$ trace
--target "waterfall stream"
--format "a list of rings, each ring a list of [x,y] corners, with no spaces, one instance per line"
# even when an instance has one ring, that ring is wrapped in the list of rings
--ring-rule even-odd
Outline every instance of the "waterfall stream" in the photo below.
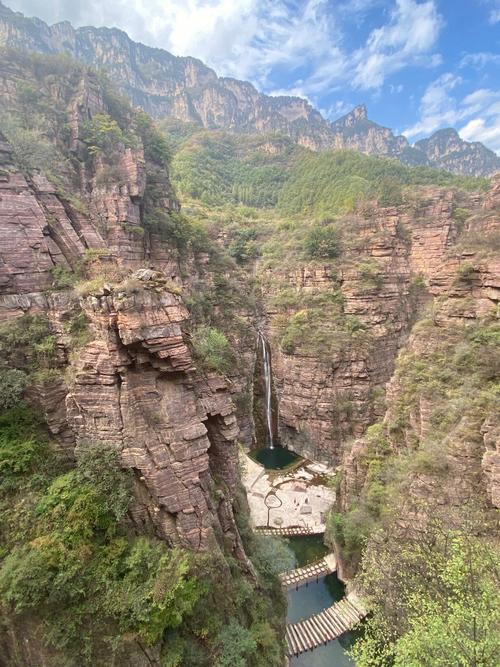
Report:
[[[263,334],[259,331],[259,337],[261,342],[264,374],[265,396],[265,407],[268,436],[269,449],[274,449],[273,423],[272,406],[272,373],[269,347],[268,343]]]

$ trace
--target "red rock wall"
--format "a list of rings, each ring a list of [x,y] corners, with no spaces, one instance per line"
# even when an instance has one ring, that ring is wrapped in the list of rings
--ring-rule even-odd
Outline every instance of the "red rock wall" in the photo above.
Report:
[[[37,171],[27,174],[14,167],[9,145],[2,136],[0,144],[0,319],[4,321],[28,312],[46,313],[57,337],[61,379],[29,387],[28,397],[43,408],[50,431],[69,456],[90,442],[112,443],[120,450],[124,466],[135,469],[137,501],[133,511],[137,523],[152,522],[158,535],[171,544],[198,550],[213,549],[224,542],[250,570],[233,517],[232,505],[237,485],[237,424],[228,388],[223,378],[197,372],[183,331],[190,317],[180,297],[169,290],[170,280],[180,276],[179,255],[175,246],[152,236],[142,227],[142,203],[149,173],[142,148],[117,147],[118,181],[102,177],[108,166],[100,159],[84,162],[83,123],[94,114],[108,112],[96,78],[85,73],[77,85],[54,84],[53,94],[65,108],[71,133],[70,156],[74,168],[67,181],[74,183],[70,194],[63,195]],[[83,271],[89,278],[110,275],[109,284],[93,283],[81,298],[70,290],[54,290],[54,267]],[[73,316],[83,310],[88,322],[89,342],[75,349],[67,328]],[[166,212],[179,209],[167,177],[162,171],[161,198],[155,203]],[[13,109],[17,103],[11,76],[0,78],[0,94],[8,92]],[[89,250],[98,251],[97,258],[89,259]]]

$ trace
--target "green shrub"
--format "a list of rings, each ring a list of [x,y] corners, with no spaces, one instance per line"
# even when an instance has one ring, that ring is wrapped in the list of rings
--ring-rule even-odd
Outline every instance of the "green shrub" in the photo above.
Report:
[[[341,253],[341,245],[339,231],[337,225],[330,223],[313,227],[307,234],[305,240],[305,248],[309,257],[313,259],[332,259],[338,257]]]
[[[469,262],[465,262],[460,265],[457,272],[459,280],[465,282],[469,282],[473,280],[476,270],[473,264]]]
[[[45,316],[27,314],[0,326],[0,364],[8,366],[29,372],[48,367],[53,363],[56,353],[56,338],[50,332],[49,322]]]
[[[44,459],[47,459],[47,443],[42,431],[39,418],[34,412],[26,407],[22,402],[18,402],[16,406],[8,409],[0,415],[0,494],[13,489],[19,484],[28,473],[34,473],[42,468]]]
[[[190,562],[188,553],[168,549],[165,544],[145,537],[128,536],[120,529],[120,522],[125,516],[132,498],[131,473],[119,468],[119,455],[115,448],[103,445],[85,447],[78,455],[76,468],[55,478],[37,502],[30,527],[31,539],[23,544],[13,544],[9,554],[0,565],[0,589],[4,602],[17,614],[30,610],[43,621],[45,642],[71,653],[81,665],[95,664],[96,653],[104,636],[117,651],[130,633],[149,646],[158,642],[166,630],[177,628],[197,600],[199,588],[189,573]],[[2,468],[9,476],[26,474],[34,462],[38,444],[31,438],[18,452],[17,457],[2,455]]]
[[[67,161],[55,145],[45,137],[42,130],[25,128],[19,123],[19,119],[9,114],[1,113],[0,118],[0,128],[8,140],[12,148],[14,160],[20,168],[30,173],[40,171],[48,177],[64,176],[67,168]]]
[[[407,535],[405,540],[391,535],[384,540],[382,534],[364,563],[363,571],[358,581],[369,600],[372,613],[367,622],[363,635],[355,645],[351,655],[359,667],[371,667],[375,665],[401,667],[416,667],[422,665],[481,665],[485,667],[495,667],[500,649],[499,631],[500,625],[498,577],[499,560],[498,553],[492,545],[471,533],[470,529],[454,530],[446,525],[433,522],[415,535]]]
[[[61,265],[56,265],[51,270],[53,287],[57,289],[63,289],[68,288],[73,286],[77,279],[77,277],[74,272],[70,269],[66,267]]]
[[[284,541],[278,538],[268,537],[264,537],[256,535],[253,541],[252,550],[252,561],[260,573],[266,576],[270,576],[277,575],[282,572],[293,569],[295,564],[295,558],[293,553]]]
[[[239,229],[234,235],[228,249],[230,255],[239,263],[244,263],[258,254],[258,246],[256,242],[257,235],[255,229]]]
[[[381,180],[378,190],[378,201],[379,205],[384,207],[395,206],[400,206],[403,202],[402,186],[400,181],[393,177],[386,177]]]
[[[109,115],[105,114],[96,114],[84,124],[82,138],[88,145],[88,150],[91,155],[103,154],[108,159],[117,152],[116,150],[120,144],[129,147],[133,145],[131,137],[124,133],[116,120]]]
[[[202,326],[193,333],[193,342],[196,358],[200,361],[203,366],[209,370],[215,370],[221,373],[228,373],[234,368],[235,360],[234,353],[226,337],[222,332],[215,328],[207,326]]]
[[[159,236],[162,241],[172,244],[179,252],[184,253],[189,249],[195,252],[206,252],[210,250],[212,245],[204,226],[191,220],[185,215],[175,211],[166,211],[161,208],[154,205],[154,196],[153,201],[149,200],[149,202],[153,207],[149,206],[143,216],[142,221],[145,229],[151,233]]]
[[[362,282],[366,287],[374,289],[380,289],[383,284],[383,278],[379,264],[375,260],[371,259],[359,263],[356,267],[359,273]]]
[[[467,220],[472,214],[470,210],[465,208],[455,207],[452,212],[452,218],[457,222],[459,227],[462,228]]]
[[[89,323],[85,314],[83,311],[79,311],[70,319],[67,325],[67,329],[71,337],[71,344],[73,348],[83,347],[85,345],[91,340],[92,335],[89,327]]]
[[[257,644],[253,637],[251,632],[233,620],[220,634],[218,642],[220,655],[216,663],[216,667],[246,667],[249,663],[249,659],[255,652],[257,648]]]
[[[171,146],[167,138],[155,124],[149,115],[142,111],[138,111],[135,117],[135,122],[139,136],[141,137],[144,148],[145,159],[153,162],[166,169],[168,169],[170,165],[172,157],[172,151]]]
[[[27,374],[24,371],[16,369],[0,369],[0,410],[8,410],[16,405],[21,399],[24,390],[28,382]]]

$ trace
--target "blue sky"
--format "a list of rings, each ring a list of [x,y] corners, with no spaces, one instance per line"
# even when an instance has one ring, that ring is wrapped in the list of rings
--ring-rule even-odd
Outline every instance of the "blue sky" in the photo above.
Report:
[[[104,25],[121,27],[135,40],[166,49],[177,55],[191,55],[200,58],[220,74],[252,81],[259,90],[271,94],[296,94],[307,98],[332,121],[357,104],[366,103],[371,119],[405,134],[412,142],[442,127],[455,126],[464,139],[482,141],[500,154],[500,0],[134,0],[3,0],[8,6],[51,23],[67,19],[75,25]]]

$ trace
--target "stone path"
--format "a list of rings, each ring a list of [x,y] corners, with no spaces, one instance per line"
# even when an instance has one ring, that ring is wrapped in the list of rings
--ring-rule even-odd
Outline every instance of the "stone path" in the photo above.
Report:
[[[325,531],[325,516],[335,500],[335,493],[332,488],[322,483],[323,475],[333,475],[333,471],[325,466],[305,460],[291,471],[267,471],[242,451],[241,458],[243,465],[243,480],[247,493],[253,526],[268,526],[274,528],[299,528],[303,530],[310,529],[311,533],[295,532],[289,534],[318,534]],[[281,506],[268,509],[264,501],[271,491],[281,502]]]
[[[334,639],[351,630],[366,616],[366,612],[355,594],[351,594],[319,613],[293,624],[287,624],[286,631],[287,653],[288,657],[296,656],[306,651],[311,650]]]

